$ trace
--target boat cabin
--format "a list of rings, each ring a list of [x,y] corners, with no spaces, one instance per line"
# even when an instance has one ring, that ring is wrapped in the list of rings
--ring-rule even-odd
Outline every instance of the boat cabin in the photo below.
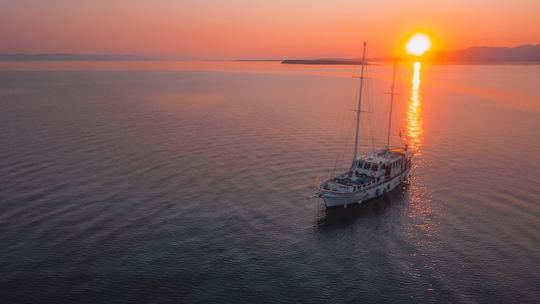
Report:
[[[399,148],[397,149],[387,149],[359,158],[355,165],[355,169],[351,172],[346,173],[327,181],[323,188],[336,191],[358,191],[384,181],[400,173],[410,166],[410,157],[406,157],[406,149]]]

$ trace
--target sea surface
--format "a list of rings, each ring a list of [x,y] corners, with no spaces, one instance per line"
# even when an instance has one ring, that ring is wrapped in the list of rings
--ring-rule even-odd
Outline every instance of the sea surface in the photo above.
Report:
[[[354,110],[358,95],[358,67],[282,65],[277,62],[41,63],[0,64],[0,303],[537,303],[540,298],[540,66],[449,66],[410,62],[398,64],[391,130],[392,146],[407,142],[416,153],[410,183],[363,205],[325,210],[321,201],[313,197],[315,179],[344,171],[352,161]],[[362,105],[361,152],[366,153],[384,146],[388,127],[392,65],[383,63],[369,66]]]

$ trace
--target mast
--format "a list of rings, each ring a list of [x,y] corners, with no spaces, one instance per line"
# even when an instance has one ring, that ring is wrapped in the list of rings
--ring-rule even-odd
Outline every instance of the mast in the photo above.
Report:
[[[358,103],[356,111],[356,123],[355,142],[353,160],[351,168],[351,174],[354,170],[355,164],[356,164],[358,151],[359,133],[360,118],[362,99],[363,82],[364,78],[365,60],[366,47],[366,43],[364,40],[363,45],[363,52],[361,66],[360,85],[359,92],[359,96]]]
[[[393,71],[392,82],[391,91],[390,96],[391,94],[390,101],[390,108],[389,115],[388,128],[387,141],[386,148],[389,149],[390,138],[391,126],[392,117],[393,101],[395,93],[394,92],[395,79],[396,67],[396,61],[394,61]]]

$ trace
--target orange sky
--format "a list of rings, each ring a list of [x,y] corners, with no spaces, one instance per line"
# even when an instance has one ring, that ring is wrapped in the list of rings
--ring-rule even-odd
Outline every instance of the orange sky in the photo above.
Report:
[[[512,46],[529,43],[540,44],[540,0],[456,0],[450,1],[404,0],[400,1],[382,0],[287,1],[283,0],[264,1],[256,0],[108,0],[46,0],[0,0],[0,53],[46,53],[55,52],[166,55],[221,59],[248,58],[335,57],[359,57],[362,40],[368,41],[369,57],[393,55],[401,49],[405,37],[418,29],[429,33],[435,41],[434,48],[453,50],[475,45]]]

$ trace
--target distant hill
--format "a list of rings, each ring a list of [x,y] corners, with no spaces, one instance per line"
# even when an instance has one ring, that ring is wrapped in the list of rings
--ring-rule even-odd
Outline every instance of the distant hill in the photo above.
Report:
[[[472,47],[465,49],[447,52],[441,52],[433,55],[433,59],[438,62],[459,63],[540,63],[540,44],[534,45],[529,44],[512,48],[504,47]]]
[[[60,53],[54,53],[50,54],[0,54],[0,61],[121,61],[144,60],[149,60],[149,57],[133,55],[113,55],[91,54],[82,54]]]
[[[431,53],[426,53],[424,58],[437,63],[447,64],[506,64],[510,63],[525,64],[540,64],[540,44],[535,45],[524,45],[512,48],[504,47],[472,47],[454,51]],[[333,59],[287,59],[282,61],[282,64],[297,64],[320,65],[357,65],[361,63],[361,59],[342,59],[337,58]],[[368,58],[367,61],[371,62],[392,61],[392,58]]]

